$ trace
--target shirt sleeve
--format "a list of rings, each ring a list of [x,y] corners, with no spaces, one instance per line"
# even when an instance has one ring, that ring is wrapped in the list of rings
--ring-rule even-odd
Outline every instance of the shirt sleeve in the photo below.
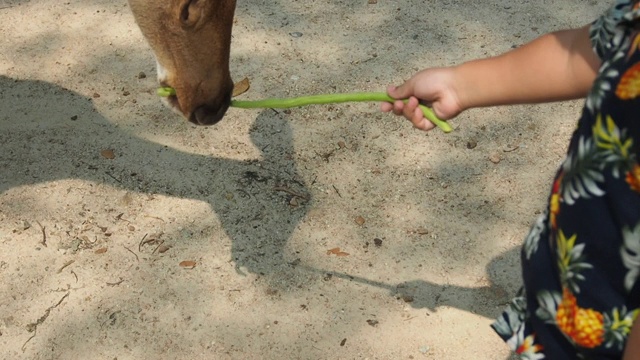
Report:
[[[602,59],[606,59],[614,41],[618,39],[622,38],[622,30],[618,25],[627,18],[629,13],[634,9],[634,4],[638,1],[632,0],[616,0],[615,4],[608,9],[605,13],[593,22],[590,28],[590,36],[594,52]]]

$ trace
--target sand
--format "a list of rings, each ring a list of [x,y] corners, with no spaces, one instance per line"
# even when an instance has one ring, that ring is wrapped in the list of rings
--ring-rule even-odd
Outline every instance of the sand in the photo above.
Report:
[[[311,106],[288,111],[231,109],[223,121],[212,127],[195,127],[163,107],[155,93],[155,61],[124,1],[0,0],[0,359],[509,359],[509,349],[488,326],[520,286],[519,247],[530,225],[544,207],[551,180],[579,114],[583,101],[470,110],[452,121],[453,133],[416,131],[406,120],[379,112],[377,103]],[[243,99],[360,91],[382,91],[428,66],[444,66],[504,52],[549,31],[590,23],[608,4],[594,1],[379,1],[240,0],[237,8],[230,67],[235,81],[247,77],[252,86]]]

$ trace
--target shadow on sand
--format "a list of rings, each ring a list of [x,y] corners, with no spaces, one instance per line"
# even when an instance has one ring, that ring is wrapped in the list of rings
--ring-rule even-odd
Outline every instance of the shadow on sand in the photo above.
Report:
[[[518,269],[519,251],[514,248],[493,259],[487,266],[488,284],[473,288],[437,284],[423,279],[406,281],[400,284],[389,284],[343,273],[324,270],[289,262],[285,256],[286,243],[313,203],[307,185],[301,180],[291,156],[293,152],[292,131],[287,120],[274,111],[264,111],[256,118],[251,130],[251,138],[255,146],[263,151],[261,160],[242,161],[187,153],[128,134],[112,124],[95,110],[90,99],[47,82],[15,80],[0,75],[0,140],[3,150],[0,154],[0,196],[11,188],[64,179],[78,179],[105,184],[136,193],[157,194],[206,202],[217,215],[232,244],[230,256],[239,272],[259,274],[268,279],[287,273],[329,275],[369,286],[389,290],[389,295],[408,302],[411,306],[435,311],[442,306],[458,308],[490,318],[497,316],[502,306],[509,300],[514,287],[512,275],[505,274]],[[118,152],[116,159],[107,159],[100,155],[100,149],[117,148]],[[292,197],[297,197],[299,205],[291,206]],[[238,195],[229,199],[229,192]]]

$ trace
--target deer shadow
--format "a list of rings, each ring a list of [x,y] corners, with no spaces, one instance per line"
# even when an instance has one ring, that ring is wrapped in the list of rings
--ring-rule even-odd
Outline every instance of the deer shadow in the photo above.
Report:
[[[89,98],[50,83],[31,80],[16,80],[0,75],[0,142],[2,146],[0,153],[0,195],[15,187],[66,179],[78,179],[105,184],[131,192],[163,195],[206,202],[217,215],[224,230],[231,240],[231,257],[238,271],[265,275],[288,268],[284,255],[285,245],[300,220],[304,217],[311,202],[305,185],[296,171],[296,165],[289,155],[293,153],[292,130],[286,120],[273,111],[264,111],[256,118],[251,130],[251,140],[262,153],[261,159],[245,161],[188,153],[146,140],[127,133],[108,121],[96,111]],[[116,156],[110,160],[100,153],[104,149],[116,149]]]
[[[28,80],[15,80],[0,75],[0,139],[3,149],[0,154],[0,195],[12,188],[65,179],[76,179],[105,184],[131,192],[163,195],[206,202],[217,215],[224,231],[231,240],[231,256],[239,273],[247,272],[266,276],[267,280],[286,274],[316,273],[319,278],[333,277],[387,290],[389,295],[405,301],[413,307],[436,311],[441,307],[453,307],[488,317],[496,317],[519,286],[518,272],[519,249],[514,248],[493,259],[487,266],[487,279],[480,287],[467,287],[437,283],[419,279],[390,284],[335,271],[330,271],[290,262],[285,253],[286,243],[312,204],[308,189],[296,170],[296,165],[289,155],[293,154],[292,131],[287,121],[273,111],[263,111],[250,129],[252,142],[262,153],[262,159],[244,161],[187,153],[128,134],[108,121],[96,111],[88,98],[50,83]],[[99,150],[117,148],[117,157],[107,160]],[[291,206],[292,198],[296,198],[298,206]]]

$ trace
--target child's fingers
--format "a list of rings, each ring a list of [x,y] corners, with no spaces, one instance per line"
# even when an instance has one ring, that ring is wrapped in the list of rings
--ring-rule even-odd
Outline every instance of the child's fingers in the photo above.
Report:
[[[393,104],[388,102],[382,102],[380,105],[380,110],[383,112],[389,112],[393,110]]]
[[[419,106],[418,108],[419,103],[418,99],[413,96],[411,96],[406,102],[403,107],[402,111],[402,115],[409,120],[413,119],[416,113],[416,109],[420,110],[419,109]]]
[[[432,130],[435,126],[433,123],[424,117],[424,114],[420,108],[416,108],[410,120],[415,128],[426,131]]]
[[[393,113],[396,115],[402,116],[404,115],[405,105],[404,101],[402,100],[396,100],[393,104]]]

